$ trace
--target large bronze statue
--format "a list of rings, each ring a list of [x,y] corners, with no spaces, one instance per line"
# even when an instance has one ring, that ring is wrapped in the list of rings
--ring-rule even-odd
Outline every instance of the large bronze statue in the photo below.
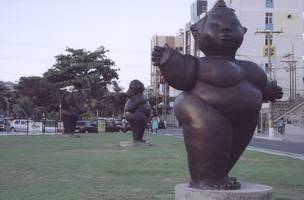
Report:
[[[124,113],[125,111],[125,116],[131,127],[133,134],[133,142],[136,143],[144,143],[143,137],[145,129],[149,120],[151,109],[150,105],[143,95],[144,87],[143,83],[142,83],[138,80],[134,80],[130,82],[128,91],[127,91],[129,98],[126,103],[125,106]]]
[[[241,186],[234,178],[230,178],[228,174],[243,152],[253,136],[261,106],[263,101],[274,101],[282,96],[282,88],[278,86],[275,81],[269,81],[264,71],[255,63],[243,60],[235,60],[236,50],[241,46],[246,29],[242,27],[232,8],[227,8],[224,1],[220,0],[207,15],[191,27],[191,31],[200,50],[204,53],[206,57],[199,58],[188,55],[183,55],[167,46],[161,47],[156,47],[152,53],[153,64],[159,67],[164,78],[172,87],[185,91],[176,98],[174,108],[177,119],[182,124],[184,139],[188,157],[188,164],[191,177],[190,187],[205,189],[237,189]]]

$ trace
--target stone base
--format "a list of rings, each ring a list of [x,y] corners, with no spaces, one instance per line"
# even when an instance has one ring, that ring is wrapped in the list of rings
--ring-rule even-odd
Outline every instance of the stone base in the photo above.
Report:
[[[182,183],[184,184],[179,184],[175,186],[175,200],[272,200],[272,195],[273,191],[272,187],[267,186],[263,185],[248,183],[241,183],[241,189],[237,190],[202,190],[198,189],[190,188],[188,183]]]
[[[141,143],[135,143],[132,141],[121,141],[119,145],[121,147],[128,147],[143,146],[152,146],[152,144],[148,142],[143,143],[139,142]]]

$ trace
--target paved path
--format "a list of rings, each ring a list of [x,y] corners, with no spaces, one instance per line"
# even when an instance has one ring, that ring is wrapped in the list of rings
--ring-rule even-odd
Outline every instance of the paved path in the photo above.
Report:
[[[254,137],[250,143],[248,149],[263,152],[279,155],[288,156],[290,157],[299,159],[304,160],[304,143],[302,142],[295,142],[280,138],[274,138],[270,139],[265,135],[257,135],[257,137]],[[179,138],[183,138],[182,131],[182,129],[178,128],[169,128],[167,129],[163,129],[159,130],[159,133],[163,135],[173,136]],[[300,140],[298,141],[303,141],[303,138]]]

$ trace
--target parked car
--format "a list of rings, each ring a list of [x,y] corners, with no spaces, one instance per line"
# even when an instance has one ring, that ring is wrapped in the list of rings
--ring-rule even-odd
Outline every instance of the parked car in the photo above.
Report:
[[[30,126],[32,126],[34,122],[33,120],[19,119],[15,120],[13,120],[10,124],[10,131],[13,132],[28,132],[26,131],[30,129]]]
[[[109,132],[118,132],[123,131],[123,129],[122,120],[118,118],[111,118],[105,117],[101,117],[98,119],[104,120],[106,124],[106,131]]]
[[[5,121],[4,119],[0,119],[0,131],[5,131],[6,130]]]
[[[77,121],[76,126],[75,132],[78,133],[96,133],[97,131],[97,122],[95,121],[85,120],[81,120],[83,121]]]
[[[106,121],[106,131],[111,132],[118,132],[122,130],[122,125],[121,120],[120,120],[113,118],[107,118]]]

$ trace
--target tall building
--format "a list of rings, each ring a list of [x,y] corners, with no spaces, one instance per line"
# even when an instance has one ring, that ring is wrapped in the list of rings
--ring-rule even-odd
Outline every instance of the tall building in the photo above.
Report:
[[[185,25],[185,33],[184,42],[185,44],[184,53],[196,56],[203,56],[203,53],[201,53],[196,44],[192,36],[191,30],[190,29],[191,25],[195,23],[205,15],[208,9],[208,0],[197,0],[191,4],[191,21]]]
[[[153,93],[155,96],[158,95],[163,95],[165,91],[166,92],[168,96],[173,96],[173,97],[177,96],[180,92],[168,86],[163,79],[160,72],[159,68],[155,66],[151,63],[150,74],[150,84],[153,89]],[[155,35],[152,37],[151,44],[151,53],[155,46],[161,46],[161,47],[167,44],[172,48],[176,49],[181,52],[185,51],[184,50],[184,32],[182,28],[177,34],[176,36],[163,36]]]
[[[243,44],[238,53],[238,57],[241,59],[250,59],[261,65],[272,78],[277,80],[279,85],[281,85],[285,94],[283,99],[293,99],[299,95],[304,96],[304,84],[303,80],[304,74],[304,65],[303,61],[304,49],[304,42],[303,38],[304,28],[304,22],[303,18],[304,4],[304,0],[261,0],[249,1],[233,0],[231,3],[231,7],[235,9],[238,16],[242,24],[248,28]],[[268,47],[271,49],[271,70],[269,67]]]
[[[245,35],[244,41],[237,53],[237,58],[252,61],[259,64],[267,73],[272,79],[276,79],[279,85],[283,87],[284,95],[283,99],[287,100],[295,98],[297,96],[304,96],[304,64],[303,60],[304,52],[304,42],[303,38],[304,28],[304,22],[303,18],[304,4],[304,0],[225,0],[226,5],[234,9],[242,25],[247,27],[248,31]],[[185,27],[185,53],[197,56],[203,56],[202,52],[197,49],[190,31],[190,25],[198,21],[192,19]],[[207,9],[210,10],[218,0],[207,0]],[[204,11],[198,18],[205,17]]]
[[[197,0],[191,4],[191,21],[195,21],[199,20],[199,16],[203,13],[207,11],[207,0]]]
[[[160,118],[165,121],[166,121],[167,125],[176,126],[178,122],[175,117],[173,111],[173,104],[172,100],[179,94],[182,92],[169,86],[164,80],[161,75],[159,68],[155,66],[151,63],[151,74],[150,78],[151,82],[151,87],[153,95],[157,97],[161,97],[162,101],[160,104],[155,107],[156,111],[159,115],[161,112]],[[155,46],[163,46],[166,44],[180,52],[184,52],[184,30],[180,29],[176,35],[177,36],[165,36],[153,35],[151,42],[151,53]]]

